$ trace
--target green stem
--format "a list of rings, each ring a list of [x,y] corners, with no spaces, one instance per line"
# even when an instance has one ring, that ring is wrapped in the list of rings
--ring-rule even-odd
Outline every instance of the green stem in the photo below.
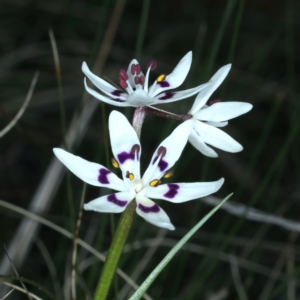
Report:
[[[122,251],[132,224],[135,213],[136,203],[135,201],[131,201],[124,212],[121,217],[114,236],[107,256],[105,262],[100,279],[99,280],[94,296],[94,300],[105,300],[112,282]]]

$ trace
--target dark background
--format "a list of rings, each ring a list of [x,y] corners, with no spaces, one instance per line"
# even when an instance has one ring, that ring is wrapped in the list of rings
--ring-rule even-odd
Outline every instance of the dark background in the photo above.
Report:
[[[132,58],[137,58],[145,71],[148,62],[155,58],[159,67],[152,73],[151,82],[161,73],[169,73],[188,51],[193,50],[193,61],[191,71],[180,89],[193,87],[208,80],[218,68],[228,63],[234,64],[228,76],[213,97],[226,101],[240,101],[252,103],[254,107],[248,114],[233,120],[223,129],[245,147],[241,153],[232,154],[217,150],[219,159],[206,158],[188,145],[176,166],[174,180],[179,182],[208,181],[225,177],[225,184],[216,195],[220,200],[233,191],[231,200],[292,221],[299,221],[299,184],[300,180],[299,131],[300,120],[299,81],[299,1],[107,1],[43,1],[1,0],[0,7],[0,128],[4,128],[16,114],[25,98],[35,71],[40,73],[31,102],[17,125],[0,140],[0,199],[27,209],[39,187],[48,185],[50,190],[41,196],[44,209],[36,213],[73,232],[77,217],[83,183],[72,175],[57,181],[41,181],[53,157],[52,148],[62,145],[64,138],[59,98],[63,99],[66,128],[78,133],[73,121],[87,107],[96,101],[84,93],[81,65],[85,60],[93,71],[107,80],[117,83],[119,69],[125,69]],[[255,222],[220,210],[195,236],[190,242],[204,249],[197,251],[190,245],[179,253],[154,282],[147,293],[154,299],[242,299],[238,287],[242,287],[249,299],[296,299],[300,298],[299,275],[300,249],[298,243],[298,232],[262,222]],[[167,253],[170,247],[212,208],[197,200],[181,204],[158,202],[169,215],[177,230],[166,233],[137,216],[128,241],[130,245],[138,241],[141,245],[123,254],[120,267],[130,276],[144,260],[148,250],[147,240],[163,234],[165,241],[154,252],[136,280],[139,285]],[[67,285],[73,242],[43,225],[38,232],[25,232],[29,239],[34,233],[33,242],[21,261],[12,256],[20,275],[39,283],[55,294],[58,299],[70,299],[61,292]],[[120,109],[99,103],[91,111],[86,132],[70,146],[70,151],[90,160],[106,165],[111,156],[110,146],[107,142],[107,118],[111,109],[117,109],[132,118],[133,108]],[[116,224],[119,216],[84,212],[79,236],[101,252],[106,252],[111,241],[112,223]],[[150,157],[158,144],[175,128],[177,122],[150,116],[145,122],[142,133],[143,156],[142,171],[147,167]],[[91,299],[102,265],[98,260],[84,270],[80,268],[92,255],[79,248],[77,290],[79,299]],[[23,216],[0,206],[0,243],[8,247],[18,228]],[[194,102],[192,98],[160,107],[176,113],[186,113]],[[54,33],[60,60],[61,79],[58,83],[48,29]],[[99,189],[88,186],[85,203],[99,196]],[[45,250],[50,256],[57,274],[51,273],[45,259]],[[43,299],[48,299],[46,294],[28,284],[28,288]],[[14,291],[7,299],[27,299],[23,294]],[[121,291],[124,281],[120,278],[116,284]],[[2,262],[7,259],[1,245]],[[118,299],[113,291],[109,299]],[[14,275],[11,270],[3,275]],[[237,268],[239,276],[234,275]]]

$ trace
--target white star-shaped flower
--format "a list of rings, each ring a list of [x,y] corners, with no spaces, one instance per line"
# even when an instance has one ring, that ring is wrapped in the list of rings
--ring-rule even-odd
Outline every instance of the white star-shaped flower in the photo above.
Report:
[[[219,69],[210,80],[207,87],[205,88],[198,94],[192,107],[188,114],[192,115],[192,118],[184,123],[190,123],[192,129],[188,139],[191,144],[203,154],[210,157],[218,157],[218,154],[210,147],[207,144],[228,152],[236,153],[243,150],[243,147],[226,133],[216,127],[223,127],[227,125],[229,120],[246,113],[251,110],[253,106],[249,103],[241,102],[220,102],[220,100],[213,100],[209,105],[205,105],[212,94],[219,86],[223,81],[227,75],[231,67],[231,63]]]
[[[123,180],[119,178],[110,170],[99,164],[87,161],[58,148],[54,148],[54,153],[63,164],[78,177],[87,183],[95,186],[108,188],[118,191],[118,192],[98,198],[84,205],[84,209],[100,212],[120,213],[125,210],[128,204],[135,199],[137,205],[136,212],[147,221],[157,226],[173,230],[175,229],[164,210],[148,198],[166,200],[175,203],[179,203],[203,197],[218,191],[224,182],[223,178],[215,182],[191,183],[173,183],[161,184],[160,179],[163,177],[169,178],[172,174],[171,168],[179,158],[187,142],[187,136],[185,133],[189,130],[190,124],[185,122],[176,128],[171,135],[166,138],[158,147],[151,158],[150,164],[143,176],[140,176],[140,168],[141,146],[136,133],[125,117],[125,116],[115,110],[110,114],[109,121],[110,140],[114,157],[113,162],[113,166],[121,168]]]
[[[135,58],[130,63],[127,72],[123,68],[119,73],[119,84],[122,89],[119,89],[92,73],[84,61],[82,65],[82,70],[84,73],[90,80],[103,94],[99,93],[88,86],[85,78],[84,82],[87,92],[96,98],[106,103],[121,107],[130,106],[136,107],[141,106],[145,106],[168,103],[190,97],[198,92],[207,86],[207,84],[203,84],[194,88],[186,90],[175,92],[169,90],[176,88],[182,84],[188,74],[192,60],[192,52],[190,51],[185,55],[177,65],[170,75],[161,74],[149,88],[148,84],[150,71],[155,69],[157,64],[154,60],[149,62],[146,77],[141,70],[141,66]]]

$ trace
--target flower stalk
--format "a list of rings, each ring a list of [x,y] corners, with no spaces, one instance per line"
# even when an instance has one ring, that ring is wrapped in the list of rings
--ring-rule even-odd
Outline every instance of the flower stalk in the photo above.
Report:
[[[97,287],[94,296],[94,300],[105,300],[107,297],[118,263],[130,230],[132,225],[136,207],[136,201],[134,200],[129,204],[124,212],[121,217],[119,222],[105,261],[101,275],[99,279]],[[153,109],[149,107],[144,106],[140,107],[137,107],[134,114],[132,126],[136,132],[140,140],[142,127],[146,114],[155,114],[170,118],[169,114],[167,114],[163,111]],[[173,118],[178,120],[182,120],[179,115],[178,118],[174,117]]]
[[[114,235],[113,239],[106,258],[101,275],[98,282],[94,296],[94,300],[105,300],[107,297],[118,263],[130,230],[132,225],[135,213],[136,207],[136,202],[134,199],[127,207],[123,214],[122,214]],[[137,134],[138,138],[140,139],[143,122],[146,115],[145,107],[137,107],[134,114],[133,119],[133,123],[132,125]]]
[[[107,297],[114,275],[115,275],[117,266],[125,243],[132,224],[135,213],[136,203],[135,201],[132,201],[127,207],[123,214],[122,214],[119,222],[105,261],[104,265],[94,296],[94,300],[105,300]]]

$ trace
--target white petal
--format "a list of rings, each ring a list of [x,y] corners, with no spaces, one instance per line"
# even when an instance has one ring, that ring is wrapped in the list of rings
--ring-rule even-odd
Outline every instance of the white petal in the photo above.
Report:
[[[196,129],[193,129],[188,139],[191,144],[199,151],[206,156],[213,157],[218,157],[218,154],[211,148],[205,144],[200,136],[197,132]]]
[[[207,121],[220,122],[229,120],[237,117],[241,115],[246,113],[251,110],[253,106],[249,103],[239,102],[218,102],[204,109],[200,109],[195,115],[194,113],[194,117],[200,120]]]
[[[164,228],[171,230],[174,230],[175,228],[171,222],[168,216],[163,209],[156,204],[151,200],[145,197],[140,197],[136,196],[137,206],[136,211],[138,215],[139,215],[143,218],[148,222],[156,226]]]
[[[214,91],[216,90],[226,77],[231,67],[231,64],[228,64],[219,69],[213,76],[209,81],[209,86],[201,91],[197,96],[193,105],[190,111],[190,113],[194,115],[198,110],[202,108]]]
[[[73,173],[82,180],[87,183],[95,186],[108,188],[113,189],[119,191],[126,191],[127,189],[122,180],[120,179],[113,173],[102,165],[85,160],[78,156],[76,156],[62,149],[54,148],[53,150],[58,159]]]
[[[205,143],[207,143],[215,147],[232,153],[239,152],[243,150],[243,147],[231,137],[228,134],[217,128],[198,121],[199,122],[195,122],[195,127],[197,131]]]
[[[141,154],[141,149],[140,142],[137,135],[135,131],[128,121],[126,117],[121,113],[116,111],[112,111],[109,117],[109,128],[111,145],[114,156],[114,158],[118,161],[123,174],[124,179],[127,171],[131,173],[135,172],[134,175],[140,178],[139,161]],[[131,152],[133,145],[139,145],[139,153],[136,161],[135,155]]]
[[[160,185],[156,187],[152,187],[148,189],[147,193],[147,197],[158,199],[163,199],[175,203],[179,203],[188,201],[192,200],[209,195],[218,191],[224,182],[222,177],[219,181],[210,182],[182,183],[172,183]]]
[[[153,155],[150,163],[143,177],[143,181],[146,186],[151,180],[156,179],[160,179],[166,171],[172,167],[179,158],[187,142],[188,137],[192,129],[193,120],[189,120],[184,122],[180,125],[160,144],[156,150]],[[165,156],[161,159],[158,158],[157,152],[160,147],[166,147],[166,152]]]
[[[174,69],[169,75],[167,75],[164,81],[160,83],[155,82],[152,89],[150,88],[151,94],[149,91],[150,97],[154,97],[160,93],[167,90],[176,88],[177,87],[181,85],[185,79],[190,69],[191,64],[192,60],[192,52],[190,51],[183,57]]]
[[[206,83],[194,88],[186,90],[175,92],[164,92],[153,98],[154,104],[161,104],[168,103],[184,99],[189,97],[197,93],[201,90],[207,87],[208,84]]]
[[[88,93],[95,97],[97,99],[109,104],[121,107],[123,107],[132,106],[126,102],[127,101],[121,100],[114,100],[107,97],[103,95],[102,95],[94,90],[88,87],[86,80],[86,77],[84,80],[84,84],[86,89]]]
[[[123,211],[124,211],[130,201],[131,202],[134,198],[134,194],[132,195],[131,193],[127,192],[119,192],[121,193],[116,193],[100,197],[86,204],[84,204],[84,209],[87,210],[93,210],[98,212],[111,213],[119,213]]]
[[[207,121],[206,124],[209,125],[216,127],[224,127],[228,125],[228,121],[220,122],[215,122]]]
[[[127,70],[127,73],[129,77],[129,82],[131,86],[132,87],[136,87],[134,80],[134,77],[137,75],[132,75],[131,70],[132,63],[133,64],[139,64],[139,62],[135,59],[133,59],[130,63]],[[139,76],[143,75],[143,72],[141,72]]]
[[[148,93],[149,81],[149,77],[151,69],[151,68],[150,66],[147,70],[145,78],[144,89],[145,92]]]
[[[82,70],[84,73],[96,87],[106,94],[111,98],[116,99],[126,100],[126,99],[125,95],[127,94],[121,91],[120,91],[115,87],[99,77],[93,74],[88,67],[85,61],[82,65]],[[118,96],[114,95],[114,92],[117,92],[115,91],[120,92]]]

